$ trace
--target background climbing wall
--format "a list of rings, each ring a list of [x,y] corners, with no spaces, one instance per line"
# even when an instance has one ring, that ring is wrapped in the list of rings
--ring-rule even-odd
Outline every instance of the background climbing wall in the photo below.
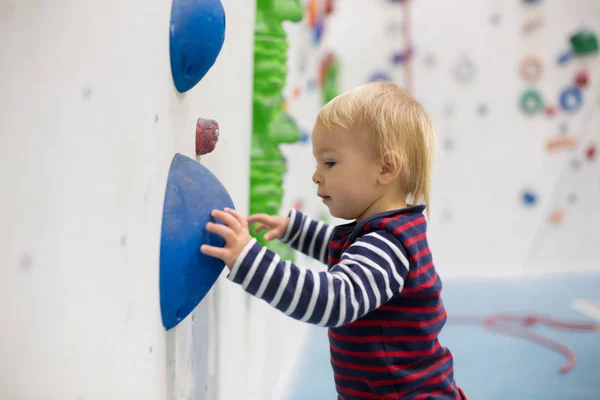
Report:
[[[340,63],[339,91],[350,89],[374,79],[389,79],[411,89],[431,114],[437,126],[440,149],[435,165],[429,239],[442,278],[449,320],[441,339],[455,353],[457,381],[471,398],[557,398],[598,398],[598,386],[593,378],[599,353],[597,332],[586,335],[543,328],[538,330],[571,349],[577,358],[575,371],[564,376],[552,368],[563,360],[547,348],[512,338],[503,338],[472,326],[459,326],[464,315],[541,313],[571,320],[598,321],[598,291],[590,290],[600,273],[599,231],[600,165],[594,150],[600,143],[600,63],[598,54],[584,57],[564,57],[570,48],[569,37],[585,26],[597,31],[600,22],[599,2],[546,0],[536,1],[464,0],[446,3],[432,0],[337,0],[334,12],[327,18],[322,41],[315,47],[307,25],[290,26],[290,60],[292,64],[287,89],[290,112],[309,133],[321,101],[311,82],[318,76],[321,55],[333,50]],[[334,398],[335,391],[329,359],[327,335],[323,328],[309,328],[302,349],[298,351],[297,374],[283,399]],[[311,177],[314,163],[308,141],[288,147],[289,172],[286,180],[288,205],[303,197],[305,210],[315,218],[322,212]],[[583,105],[574,113],[561,110],[560,97],[564,90],[585,82],[578,74],[587,68],[589,81],[582,89]],[[537,90],[544,99],[543,110],[529,116],[520,109],[520,98],[527,90]],[[531,82],[521,76],[521,62],[527,57],[536,57],[543,62],[543,72],[537,81]],[[551,152],[546,148],[551,140],[568,145]]]
[[[3,228],[0,237],[0,308],[3,320],[0,336],[0,399],[130,399],[157,400],[223,398],[246,398],[246,385],[231,385],[230,376],[244,377],[247,370],[247,296],[231,283],[221,281],[189,318],[167,334],[162,326],[159,307],[158,258],[162,207],[168,170],[176,151],[193,158],[196,120],[201,117],[218,120],[222,132],[217,150],[200,160],[226,185],[238,209],[247,213],[251,114],[253,2],[242,8],[233,0],[223,0],[228,26],[224,47],[213,68],[195,88],[183,95],[175,91],[169,63],[169,28],[171,1],[155,0],[64,1],[54,2],[2,1],[0,5],[0,89],[1,95],[0,118],[0,220]]]
[[[302,86],[318,73],[319,55],[329,50],[335,51],[341,65],[340,90],[347,90],[375,79],[388,79],[411,89],[431,114],[437,126],[440,149],[435,165],[430,226],[430,241],[436,256],[436,263],[443,276],[514,275],[570,270],[598,270],[600,256],[596,248],[600,238],[600,215],[594,211],[600,201],[600,165],[594,150],[600,140],[600,61],[597,55],[573,57],[559,61],[570,48],[569,37],[585,27],[595,29],[600,21],[600,5],[596,2],[578,0],[567,3],[555,0],[533,2],[485,0],[462,0],[460,4],[435,2],[431,0],[366,2],[358,0],[339,0],[328,19],[321,43],[314,47],[299,28],[292,48],[298,58],[303,45],[312,49],[308,74],[297,69],[290,71],[290,97],[295,85]],[[314,217],[321,213],[310,177],[313,163],[309,144],[295,146],[303,154],[291,157],[289,186],[298,188],[296,195],[313,199],[306,202]],[[318,94],[309,92],[302,97],[290,100],[290,109],[302,127],[310,132],[319,104]],[[590,80],[581,90],[583,101],[579,110],[569,112],[561,110],[560,97],[565,89],[574,86],[577,75],[586,69]],[[532,88],[543,96],[545,109],[533,116],[520,110],[521,95]],[[529,56],[542,61],[543,69],[538,81],[530,82],[520,74],[521,63]],[[552,140],[570,142],[575,137],[574,145],[548,152],[547,145]],[[412,47],[413,57],[406,57]]]

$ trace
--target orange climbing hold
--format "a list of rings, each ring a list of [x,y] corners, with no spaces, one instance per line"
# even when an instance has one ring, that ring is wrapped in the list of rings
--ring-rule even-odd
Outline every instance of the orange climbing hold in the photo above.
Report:
[[[559,209],[552,212],[550,218],[551,222],[555,224],[559,224],[563,222],[565,217],[565,213],[564,211]]]
[[[546,147],[549,151],[573,147],[576,143],[576,138],[571,135],[566,135],[547,140]]]
[[[528,56],[522,60],[520,68],[522,77],[528,81],[533,82],[539,80],[544,70],[544,64],[540,57],[534,56]]]
[[[539,17],[535,18],[525,22],[522,26],[522,31],[525,33],[530,33],[535,30],[542,26],[544,23],[544,18],[542,17]]]
[[[306,9],[308,18],[308,22],[311,28],[314,28],[319,14],[319,0],[310,0],[308,4]]]

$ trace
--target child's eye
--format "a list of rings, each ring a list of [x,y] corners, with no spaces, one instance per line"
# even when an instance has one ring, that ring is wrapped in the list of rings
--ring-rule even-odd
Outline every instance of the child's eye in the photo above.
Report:
[[[331,168],[337,163],[333,161],[327,161],[326,163],[325,161],[325,166],[329,167],[327,168]]]

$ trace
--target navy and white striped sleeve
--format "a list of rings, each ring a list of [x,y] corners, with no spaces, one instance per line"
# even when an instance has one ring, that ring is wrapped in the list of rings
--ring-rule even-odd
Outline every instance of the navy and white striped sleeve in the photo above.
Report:
[[[262,246],[254,239],[246,246],[234,264],[227,278],[241,285],[249,293],[269,303],[274,307],[291,317],[309,323],[329,327],[339,326],[355,321],[388,301],[402,291],[408,273],[409,265],[405,251],[398,239],[386,231],[378,231],[363,236],[346,249],[340,262],[332,267],[326,272],[319,272],[301,267],[289,261],[283,261],[277,254]]]
[[[281,241],[288,244],[293,248],[323,263],[327,264],[328,254],[327,250],[331,239],[333,228],[321,221],[317,221],[312,219],[305,214],[297,210],[293,209],[289,212],[290,221],[286,231]]]

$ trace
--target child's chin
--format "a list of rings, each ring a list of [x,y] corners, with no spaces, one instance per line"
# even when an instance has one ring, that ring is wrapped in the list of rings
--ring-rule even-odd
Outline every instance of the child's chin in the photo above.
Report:
[[[349,217],[348,213],[344,213],[343,211],[336,210],[333,208],[329,206],[330,215],[336,218],[347,220],[351,220],[354,218],[350,216]]]

